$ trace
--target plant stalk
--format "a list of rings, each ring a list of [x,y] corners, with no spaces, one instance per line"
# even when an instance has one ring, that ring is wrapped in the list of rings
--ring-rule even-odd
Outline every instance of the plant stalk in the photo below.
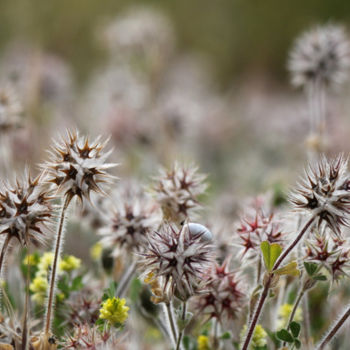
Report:
[[[181,328],[177,339],[176,350],[179,350],[181,346],[181,343],[184,332],[184,328]],[[184,323],[186,319],[187,305],[186,301],[184,301],[182,305],[182,312],[181,319],[182,323]]]
[[[128,268],[124,274],[123,275],[118,285],[116,293],[117,297],[123,297],[125,293],[128,288],[136,270],[136,266],[137,266],[136,262],[133,262]]]
[[[165,303],[166,315],[168,319],[168,322],[170,330],[171,339],[174,345],[176,344],[177,334],[177,330],[174,319],[172,307],[171,302],[167,302],[169,303]]]
[[[7,249],[9,245],[10,241],[12,237],[10,234],[7,234],[7,235],[1,249],[0,258],[0,278],[2,275],[2,270],[4,258],[6,254]]]

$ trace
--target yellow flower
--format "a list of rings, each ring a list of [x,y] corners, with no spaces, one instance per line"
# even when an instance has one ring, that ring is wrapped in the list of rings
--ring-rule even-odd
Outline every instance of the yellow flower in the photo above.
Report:
[[[267,333],[264,329],[260,324],[257,324],[254,331],[252,339],[250,345],[249,350],[253,350],[257,347],[264,347],[267,343]],[[247,325],[245,325],[242,330],[240,336],[242,341],[244,340],[247,330]]]
[[[48,287],[48,282],[46,278],[41,276],[36,276],[32,282],[29,287],[30,291],[34,293],[31,298],[38,304],[43,304],[45,300],[46,296],[46,292]]]
[[[96,242],[91,248],[90,251],[90,255],[93,260],[98,261],[101,257],[103,249],[102,244],[100,242]]]
[[[47,274],[48,271],[50,266],[52,265],[54,258],[54,254],[51,252],[45,252],[40,259],[40,261],[38,265],[38,270],[39,270],[41,274]]]
[[[208,337],[204,335],[200,335],[197,339],[197,349],[200,350],[210,350],[209,343],[209,339]]]
[[[114,297],[108,299],[104,302],[103,303],[101,308],[99,318],[102,319],[106,320],[113,325],[117,323],[121,324],[125,322],[128,317],[128,313],[129,307],[125,305],[126,301],[124,298],[122,299]]]
[[[277,329],[281,329],[286,327],[289,320],[289,317],[292,311],[293,307],[293,305],[289,304],[284,304],[280,306],[278,314]],[[302,310],[299,306],[295,312],[294,319],[292,319],[296,322],[301,322],[303,318],[302,311]]]
[[[60,262],[59,267],[62,271],[66,271],[69,272],[76,269],[80,268],[81,264],[81,259],[75,257],[71,255],[70,255],[68,256],[67,256]]]
[[[27,254],[23,260],[23,264],[25,265],[29,265],[33,266],[37,265],[40,259],[39,259],[38,255],[32,254],[28,255]]]

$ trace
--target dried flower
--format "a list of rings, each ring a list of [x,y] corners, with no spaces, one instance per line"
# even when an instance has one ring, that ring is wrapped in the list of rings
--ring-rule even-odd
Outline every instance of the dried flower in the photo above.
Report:
[[[347,160],[341,155],[332,160],[328,160],[323,156],[313,167],[311,163],[305,173],[305,177],[301,179],[295,191],[290,196],[290,200],[295,206],[297,210],[305,211],[316,217],[319,226],[323,223],[331,229],[336,235],[340,236],[340,228],[342,225],[349,226],[349,221],[348,216],[350,212],[350,180],[347,169]]]
[[[191,234],[190,230],[186,226],[179,229],[171,225],[163,225],[159,231],[155,231],[150,234],[148,238],[148,248],[146,253],[141,254],[144,258],[140,265],[146,266],[146,274],[152,273],[155,278],[162,277],[163,291],[167,291],[169,286],[169,291],[172,296],[175,292],[175,295],[184,300],[198,292],[198,287],[202,279],[203,274],[211,264],[213,248],[209,242],[202,239],[202,233]]]
[[[17,180],[16,185],[4,184],[0,191],[0,234],[6,235],[10,238],[16,238],[24,247],[31,243],[37,246],[44,243],[47,238],[47,234],[46,230],[51,222],[52,212],[51,198],[47,187],[42,185],[42,176],[40,175],[33,179],[27,172],[22,181]]]
[[[140,251],[146,242],[148,233],[159,226],[161,216],[159,206],[148,196],[144,192],[141,187],[132,184],[128,184],[119,191],[115,197],[116,209],[113,211],[109,226],[102,228],[99,232],[102,237],[101,244],[105,247],[113,249],[113,256],[119,256],[123,251],[128,253]]]
[[[4,132],[19,126],[21,122],[21,116],[23,112],[22,106],[14,90],[10,86],[6,86],[0,89],[0,132]]]
[[[237,318],[242,310],[246,303],[246,289],[239,275],[228,268],[229,260],[226,260],[220,267],[217,263],[213,263],[209,270],[202,276],[206,282],[204,289],[205,293],[199,296],[198,302],[198,306],[200,310],[212,318],[216,318],[221,321]]]
[[[327,85],[334,85],[339,84],[345,81],[347,77],[347,72],[350,65],[350,45],[343,26],[331,25],[318,26],[304,33],[301,37],[297,39],[290,54],[288,66],[292,76],[292,83],[296,86],[304,86],[317,81]]]
[[[156,198],[162,209],[165,220],[174,222],[179,224],[192,215],[198,210],[200,206],[198,201],[198,197],[203,194],[207,186],[204,182],[205,176],[197,173],[198,168],[192,165],[185,167],[175,163],[172,169],[170,170],[161,169],[160,173],[153,187],[156,194]]]
[[[126,301],[124,298],[120,299],[121,298],[112,297],[114,298],[109,298],[105,301],[104,301],[100,310],[100,314],[99,318],[105,320],[106,320],[112,325],[119,324],[123,324],[126,320],[128,317],[128,313],[129,307],[125,306]]]
[[[116,164],[106,163],[106,160],[112,151],[104,153],[104,149],[108,140],[101,143],[98,137],[94,142],[90,143],[87,137],[82,137],[76,132],[69,132],[68,130],[66,139],[62,138],[60,143],[55,142],[55,147],[53,147],[51,154],[51,159],[43,165],[43,168],[48,170],[49,176],[48,181],[56,185],[59,192],[72,199],[76,194],[83,203],[83,198],[90,200],[90,191],[103,193],[100,184],[106,183],[111,176],[105,171],[109,168],[116,166]]]

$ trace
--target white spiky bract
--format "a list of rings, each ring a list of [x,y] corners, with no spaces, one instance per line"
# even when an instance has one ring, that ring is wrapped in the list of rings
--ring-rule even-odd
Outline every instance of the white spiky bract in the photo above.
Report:
[[[161,277],[162,285],[164,291],[169,290],[170,294],[175,295],[181,299],[186,300],[191,296],[197,293],[201,282],[203,273],[209,268],[213,259],[213,246],[208,242],[202,240],[202,233],[192,234],[186,226],[179,229],[171,225],[163,225],[159,231],[155,231],[149,235],[147,251],[142,256],[141,266],[145,267],[145,274],[151,274],[156,278]]]
[[[80,200],[89,199],[90,192],[103,192],[101,184],[106,183],[111,177],[106,170],[117,165],[112,163],[105,163],[112,151],[104,152],[104,149],[108,141],[100,142],[100,137],[90,143],[88,137],[81,137],[78,132],[73,132],[67,131],[67,138],[62,138],[61,142],[55,142],[51,152],[51,159],[41,166],[48,171],[48,181],[54,184],[58,190],[58,192],[71,197],[78,196]]]
[[[40,245],[46,242],[48,230],[52,217],[52,210],[51,197],[47,186],[42,184],[42,175],[32,178],[27,171],[22,180],[17,180],[16,185],[2,184],[0,191],[0,235],[8,235],[12,238],[16,238],[22,246],[26,246],[30,243],[36,245]]]
[[[326,85],[335,85],[343,83],[348,78],[348,70],[350,66],[350,44],[344,29],[342,26],[329,24],[329,25],[315,27],[301,35],[296,41],[289,57],[288,67],[291,73],[292,81],[293,85],[298,86],[306,86],[314,82],[320,82]]]
[[[116,193],[114,202],[116,206],[112,213],[108,226],[101,229],[99,233],[102,237],[101,242],[104,247],[113,249],[113,256],[118,256],[123,252],[136,252],[140,251],[147,241],[147,235],[159,226],[161,219],[161,214],[160,209],[156,202],[148,195],[135,183],[127,183],[120,186],[120,190]]]
[[[307,212],[314,216],[317,220],[318,226],[324,224],[330,228],[337,236],[341,235],[340,229],[342,225],[349,226],[350,204],[350,178],[347,167],[347,159],[340,155],[333,159],[329,160],[323,155],[317,163],[318,164],[309,165],[305,172],[305,176],[300,180],[296,189],[291,193],[290,198],[296,209],[300,211]]]

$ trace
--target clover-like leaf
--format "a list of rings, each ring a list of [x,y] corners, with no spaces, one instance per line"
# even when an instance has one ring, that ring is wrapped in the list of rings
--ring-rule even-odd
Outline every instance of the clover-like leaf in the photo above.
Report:
[[[294,338],[298,338],[298,337],[300,333],[301,328],[300,324],[294,321],[290,323],[290,329]]]
[[[260,245],[264,260],[265,266],[268,272],[272,271],[274,265],[276,261],[280,255],[282,251],[282,247],[279,244],[275,243],[270,244],[269,242],[265,241],[263,241]]]
[[[309,276],[313,276],[315,273],[318,267],[319,266],[315,263],[308,262],[304,262],[304,266]]]
[[[300,271],[297,267],[297,265],[296,261],[294,261],[287,264],[287,265],[274,271],[275,274],[280,275],[285,275],[294,276],[296,277],[300,275]]]
[[[281,340],[289,343],[293,343],[294,341],[294,339],[292,335],[285,329],[282,329],[276,333],[277,337]]]

